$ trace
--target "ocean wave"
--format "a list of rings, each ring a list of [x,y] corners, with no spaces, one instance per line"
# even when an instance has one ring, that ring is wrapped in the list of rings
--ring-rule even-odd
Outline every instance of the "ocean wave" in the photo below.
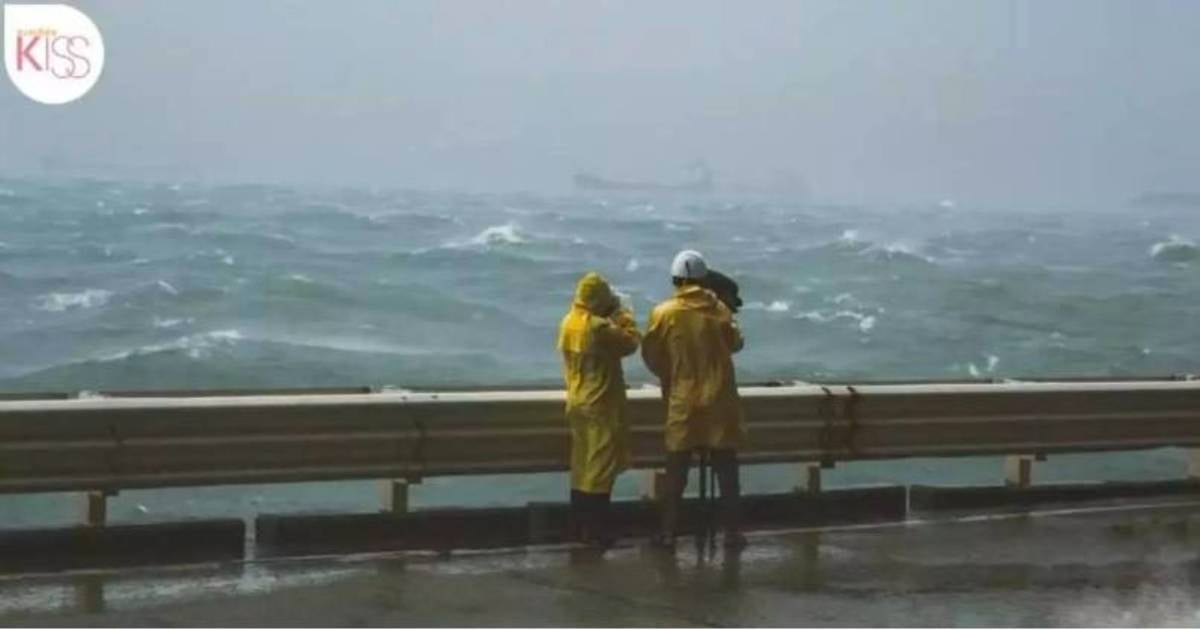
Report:
[[[461,218],[447,214],[416,213],[404,211],[383,211],[366,215],[369,220],[377,224],[416,229],[429,229],[450,226],[460,226],[464,223]]]
[[[463,240],[452,240],[444,243],[437,249],[477,249],[508,245],[520,245],[528,243],[530,240],[528,236],[522,232],[517,224],[513,222],[489,226],[470,238]],[[421,254],[428,252],[432,248],[420,248],[413,253]]]
[[[61,312],[73,309],[89,309],[104,306],[114,294],[110,291],[101,289],[86,289],[80,292],[70,293],[52,293],[41,295],[35,298],[34,305],[36,309],[49,312]]]
[[[145,345],[131,350],[121,351],[101,356],[97,360],[101,362],[111,362],[124,360],[136,356],[142,356],[168,352],[181,352],[192,359],[200,359],[207,358],[215,348],[229,348],[234,346],[243,339],[242,333],[235,329],[210,331],[183,336],[169,342]]]
[[[885,261],[901,261],[905,260],[930,264],[936,264],[935,259],[920,252],[918,247],[910,243],[902,242],[896,242],[880,245],[874,243],[859,253],[862,255]]]
[[[153,324],[155,328],[166,329],[176,328],[182,325],[189,325],[195,322],[193,317],[179,318],[160,318],[155,316],[153,320]]]
[[[140,227],[133,230],[134,232],[141,233],[160,234],[160,233],[193,235],[195,233],[192,227],[183,223],[169,222],[160,222]]]
[[[1200,251],[1194,242],[1172,234],[1168,240],[1154,244],[1149,251],[1150,258],[1165,262],[1187,262],[1195,259],[1200,255]]]
[[[468,240],[468,244],[482,246],[505,244],[513,245],[527,243],[529,239],[520,232],[516,224],[511,222],[502,225],[490,226],[485,229],[475,236]]]
[[[787,312],[791,306],[790,302],[782,300],[775,300],[769,303],[758,301],[749,302],[742,307],[743,310],[760,311],[775,313]]]
[[[851,321],[860,332],[867,333],[874,329],[877,321],[876,315],[843,309],[844,310],[814,310],[798,313],[794,318],[824,324],[844,320]]]
[[[835,239],[807,248],[810,252],[833,251],[861,256],[879,262],[918,262],[924,264],[936,264],[936,259],[926,253],[924,245],[904,240],[897,240],[883,243],[864,238],[858,229],[846,229]]]

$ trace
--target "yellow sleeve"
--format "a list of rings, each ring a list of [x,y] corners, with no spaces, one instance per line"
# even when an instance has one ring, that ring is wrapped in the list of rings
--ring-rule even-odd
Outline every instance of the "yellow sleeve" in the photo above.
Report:
[[[647,328],[642,343],[642,357],[645,364],[650,371],[664,381],[668,378],[668,369],[666,357],[665,334],[660,309],[656,308],[651,311]]]
[[[730,347],[732,353],[735,353],[741,350],[744,346],[744,338],[736,321],[731,319],[729,323],[729,327],[731,340]]]
[[[626,309],[622,308],[601,326],[597,329],[598,335],[598,340],[603,347],[614,352],[621,357],[628,356],[637,350],[641,338],[631,313]]]

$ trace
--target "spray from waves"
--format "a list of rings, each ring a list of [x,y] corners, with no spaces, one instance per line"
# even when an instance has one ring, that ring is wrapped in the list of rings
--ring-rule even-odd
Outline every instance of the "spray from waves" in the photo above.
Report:
[[[74,309],[89,309],[103,306],[108,303],[113,294],[111,291],[100,289],[87,289],[76,293],[51,293],[42,295],[35,298],[34,305],[36,309],[49,312],[61,312]]]
[[[1150,249],[1149,254],[1151,258],[1164,262],[1187,262],[1195,259],[1200,255],[1200,251],[1194,242],[1172,234],[1168,240],[1154,244]]]
[[[999,362],[999,357],[995,355],[987,355],[986,360],[986,364],[982,367],[977,366],[974,362],[967,363],[967,371],[972,378],[982,378],[988,375],[994,374]]]
[[[1147,574],[1138,575],[1139,586],[1134,590],[1115,588],[1095,588],[1056,611],[1051,621],[1056,625],[1074,627],[1200,627],[1200,602],[1195,593],[1186,563],[1180,563],[1181,557],[1168,557],[1165,550],[1143,560],[1149,562]]]

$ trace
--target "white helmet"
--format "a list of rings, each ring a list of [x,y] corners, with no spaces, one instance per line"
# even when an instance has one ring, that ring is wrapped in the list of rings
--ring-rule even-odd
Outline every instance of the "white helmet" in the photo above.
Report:
[[[689,279],[696,280],[704,278],[708,272],[707,266],[703,257],[700,253],[694,250],[683,250],[676,255],[671,265],[671,274],[673,278]]]

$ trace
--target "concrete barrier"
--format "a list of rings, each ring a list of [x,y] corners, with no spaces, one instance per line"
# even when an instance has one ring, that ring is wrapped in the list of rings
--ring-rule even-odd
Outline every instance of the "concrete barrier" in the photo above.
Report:
[[[1001,486],[949,487],[917,485],[909,487],[909,504],[911,510],[964,510],[1021,507],[1059,503],[1152,497],[1200,495],[1200,482],[1192,480],[1169,480],[1165,481],[1130,482],[1110,482],[1036,485],[1025,487]]]
[[[0,572],[17,573],[160,564],[175,564],[240,559],[244,557],[246,526],[242,519],[212,519],[173,523],[112,525],[101,527],[82,526],[46,529],[0,530]]]
[[[426,549],[442,551],[473,548],[506,547],[566,541],[569,507],[564,503],[533,503],[522,507],[423,510],[406,513],[337,514],[323,515],[259,515],[255,522],[257,552],[261,555],[276,556],[322,553],[348,553],[376,550]],[[743,496],[745,527],[760,529],[901,520],[906,516],[906,489],[898,486],[833,490],[817,494],[789,493]],[[611,514],[612,532],[623,537],[644,537],[658,531],[657,503],[637,500],[613,502]],[[702,507],[696,499],[685,500],[681,522],[681,534],[691,534],[701,521]]]

